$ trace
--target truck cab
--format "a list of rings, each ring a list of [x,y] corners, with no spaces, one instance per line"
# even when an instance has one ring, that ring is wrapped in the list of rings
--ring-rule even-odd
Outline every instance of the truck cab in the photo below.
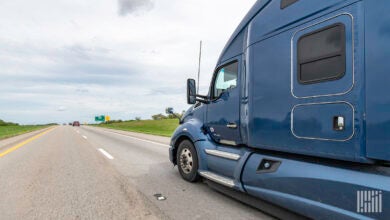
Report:
[[[390,215],[390,99],[388,95],[390,78],[387,74],[390,64],[386,59],[390,56],[390,13],[390,2],[383,0],[378,1],[358,0],[262,0],[256,2],[228,41],[217,63],[207,95],[197,95],[195,81],[190,78],[187,82],[187,102],[192,105],[182,118],[179,126],[172,137],[169,160],[178,165],[182,177],[189,181],[197,181],[202,177],[211,182],[271,204],[305,217],[318,219],[341,218],[359,219],[370,218],[387,219]],[[375,201],[371,204],[361,192],[369,194]],[[262,202],[249,202],[254,206]]]

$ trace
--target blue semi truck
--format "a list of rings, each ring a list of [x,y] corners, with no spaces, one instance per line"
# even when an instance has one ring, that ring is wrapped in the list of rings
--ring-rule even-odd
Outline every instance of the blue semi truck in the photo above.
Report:
[[[202,178],[215,188],[223,192],[280,218],[347,219],[390,219],[390,0],[258,0],[234,32],[220,56],[207,95],[196,94],[195,80],[187,80],[187,102],[192,105],[184,115],[171,140],[170,159],[178,168],[181,175],[186,181],[194,182]]]

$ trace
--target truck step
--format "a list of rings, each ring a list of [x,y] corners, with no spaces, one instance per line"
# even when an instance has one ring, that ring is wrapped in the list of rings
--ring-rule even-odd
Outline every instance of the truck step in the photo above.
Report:
[[[207,179],[215,182],[220,184],[231,188],[235,187],[235,184],[233,179],[227,178],[209,171],[199,171],[199,174],[203,177]]]
[[[231,160],[235,160],[236,161],[240,159],[240,155],[238,154],[226,152],[217,150],[205,149],[205,152],[209,155],[211,155],[227,159]]]

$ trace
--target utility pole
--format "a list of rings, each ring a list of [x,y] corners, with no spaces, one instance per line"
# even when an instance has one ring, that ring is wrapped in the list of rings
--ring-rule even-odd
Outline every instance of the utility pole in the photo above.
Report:
[[[200,41],[200,45],[199,56],[198,71],[198,75],[197,80],[198,84],[197,82],[197,94],[199,94],[199,90],[200,78],[200,72],[201,64],[202,48],[202,41]]]

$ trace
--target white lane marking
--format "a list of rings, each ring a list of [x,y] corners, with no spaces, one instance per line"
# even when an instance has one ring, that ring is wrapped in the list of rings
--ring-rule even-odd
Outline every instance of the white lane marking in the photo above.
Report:
[[[85,139],[89,139],[87,137],[83,135],[82,137]]]
[[[131,136],[118,133],[109,131],[103,130],[104,132],[111,133],[123,136],[137,140],[139,140],[145,142],[154,144],[166,147],[171,147],[168,145],[156,142],[143,139],[138,138]]]
[[[101,148],[97,149],[105,156],[109,159],[112,160],[115,158],[103,149]]]

